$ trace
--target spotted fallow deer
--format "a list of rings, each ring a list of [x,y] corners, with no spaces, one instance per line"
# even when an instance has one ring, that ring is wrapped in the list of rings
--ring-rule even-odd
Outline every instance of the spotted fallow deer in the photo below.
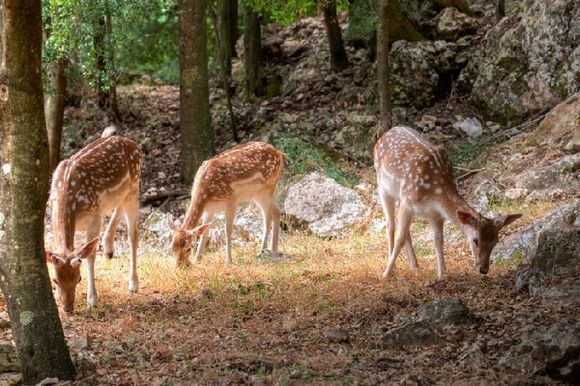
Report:
[[[445,272],[443,249],[443,226],[445,219],[459,226],[467,236],[478,269],[481,274],[488,274],[490,254],[498,239],[498,234],[501,228],[511,223],[522,215],[516,214],[490,219],[484,217],[470,207],[458,192],[454,181],[452,166],[444,148],[436,147],[423,138],[420,134],[411,128],[398,126],[390,129],[377,142],[374,149],[374,163],[377,174],[379,195],[388,224],[387,232],[390,251],[387,267],[383,274],[386,279],[394,270],[396,260],[404,244],[410,269],[417,270],[418,266],[411,241],[409,228],[414,215],[428,219],[432,229],[437,259],[438,278],[442,278]],[[395,207],[399,201],[396,225],[397,234],[395,239]]]
[[[50,194],[50,202],[52,213],[52,227],[55,240],[56,252],[46,251],[47,261],[53,265],[55,274],[53,279],[57,287],[57,295],[65,312],[74,311],[75,289],[81,279],[80,268],[82,260],[87,259],[87,304],[89,308],[95,306],[98,298],[94,280],[94,265],[103,216],[112,211],[112,215],[103,237],[104,251],[109,258],[113,257],[115,231],[124,214],[126,222],[130,251],[129,291],[138,292],[138,280],[136,264],[136,256],[138,244],[138,233],[137,222],[138,218],[140,177],[143,157],[138,145],[129,139],[119,136],[97,139],[80,150],[70,158],[60,162],[53,175]],[[85,229],[87,243],[75,251],[74,247],[75,231]]]
[[[191,249],[195,236],[201,236],[196,254],[196,262],[200,261],[207,238],[206,231],[216,212],[225,211],[226,263],[231,263],[231,240],[234,217],[239,203],[252,200],[261,208],[263,219],[263,228],[262,249],[266,249],[270,231],[272,235],[272,251],[277,252],[278,246],[280,211],[276,205],[274,197],[278,182],[284,166],[284,154],[271,145],[263,142],[248,142],[229,149],[202,163],[197,172],[193,184],[190,204],[187,210],[183,224],[179,227],[168,214],[168,225],[173,231],[172,250],[177,262],[177,266],[188,266]],[[197,226],[201,218],[203,225]]]

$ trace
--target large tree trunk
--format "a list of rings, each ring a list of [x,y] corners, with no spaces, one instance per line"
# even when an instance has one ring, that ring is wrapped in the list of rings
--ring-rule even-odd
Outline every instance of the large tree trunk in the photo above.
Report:
[[[390,88],[390,72],[389,53],[390,49],[389,38],[389,24],[390,19],[389,0],[379,0],[378,5],[377,48],[377,66],[378,88],[379,99],[380,119],[379,129],[377,133],[377,138],[381,136],[383,131],[388,130],[392,126]]]
[[[49,151],[49,173],[52,173],[60,160],[60,151],[62,136],[64,113],[64,103],[66,95],[66,89],[67,81],[65,73],[66,63],[66,59],[60,59],[50,65],[48,73],[50,88],[50,93],[46,99],[45,105],[46,123],[48,135]]]
[[[41,71],[41,55],[42,33],[40,0],[0,0],[0,162],[2,166],[0,186],[0,285],[11,318],[12,333],[21,362],[23,384],[34,384],[48,377],[57,377],[61,380],[72,380],[75,372],[66,343],[51,288],[44,252],[44,216],[48,183],[48,148],[43,106]]]
[[[496,17],[498,21],[502,19],[505,15],[505,0],[496,0]]]
[[[323,11],[326,30],[329,44],[331,67],[331,71],[339,72],[345,69],[349,65],[348,58],[346,54],[343,41],[340,27],[338,21],[335,0],[321,0],[321,6]]]
[[[221,41],[222,42],[219,47],[221,54],[221,60],[223,60],[223,64],[227,75],[231,76],[231,69],[233,53],[233,48],[231,44],[232,38],[232,24],[230,18],[232,17],[231,10],[231,0],[218,0],[217,9],[218,7],[218,12],[217,24],[215,27]]]
[[[262,61],[261,38],[261,28],[258,16],[254,10],[248,5],[244,3],[243,8],[244,34],[245,73],[246,81],[246,98],[250,99],[256,96],[263,96],[265,92],[262,82]]]
[[[182,168],[182,179],[184,183],[191,184],[197,169],[204,160],[212,156],[214,152],[214,134],[212,130],[210,121],[209,98],[208,71],[207,40],[206,16],[207,0],[179,0],[180,58],[180,117]]]

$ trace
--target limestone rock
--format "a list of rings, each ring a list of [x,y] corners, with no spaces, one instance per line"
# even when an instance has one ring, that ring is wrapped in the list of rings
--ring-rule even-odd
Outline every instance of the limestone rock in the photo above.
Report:
[[[305,222],[312,232],[320,236],[337,236],[350,227],[368,216],[370,211],[356,192],[337,183],[332,179],[317,173],[311,173],[289,188],[284,204],[284,210],[286,214],[295,218],[300,222]]]
[[[419,321],[426,323],[430,326],[437,329],[445,329],[452,327],[471,323],[474,319],[474,318],[470,311],[459,299],[451,298],[445,299],[437,299],[426,303],[421,306],[418,312]]]
[[[456,130],[462,131],[470,137],[479,137],[483,132],[483,127],[480,121],[476,118],[465,118],[454,123],[453,126]]]
[[[420,321],[412,323],[400,327],[391,329],[382,336],[379,346],[384,349],[388,348],[392,348],[412,346],[424,346],[436,344],[444,344],[445,340],[441,339],[429,326],[427,323]]]
[[[530,331],[520,344],[511,348],[508,353],[501,361],[513,367],[532,374],[546,374],[553,378],[573,383],[580,378],[580,359],[578,355],[580,351],[580,322],[571,325],[562,323],[556,323],[549,327],[530,328]]]
[[[461,12],[453,7],[446,7],[441,13],[438,19],[437,26],[437,35],[444,40],[456,41],[459,37],[475,32],[477,25],[475,19]]]
[[[20,371],[20,362],[17,355],[16,351],[12,343],[3,341],[5,342],[0,342],[0,373],[11,372],[16,372]]]
[[[503,19],[487,32],[481,48],[460,76],[459,87],[470,94],[469,99],[473,106],[480,106],[481,112],[488,118],[504,123],[516,122],[548,106],[552,106],[578,91],[577,87],[580,82],[580,47],[577,43],[580,39],[580,2],[573,0],[556,0],[548,2],[541,0],[524,0],[519,13]]]

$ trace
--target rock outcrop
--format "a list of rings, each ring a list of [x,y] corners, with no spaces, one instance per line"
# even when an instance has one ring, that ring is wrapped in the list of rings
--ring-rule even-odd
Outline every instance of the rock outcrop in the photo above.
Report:
[[[503,19],[488,32],[477,55],[472,59],[460,78],[460,86],[470,94],[469,99],[471,103],[479,108],[486,118],[508,123],[520,121],[528,116],[549,106],[553,106],[579,90],[580,80],[580,22],[580,2],[573,0],[556,0],[548,2],[541,0],[524,0],[520,12]]]

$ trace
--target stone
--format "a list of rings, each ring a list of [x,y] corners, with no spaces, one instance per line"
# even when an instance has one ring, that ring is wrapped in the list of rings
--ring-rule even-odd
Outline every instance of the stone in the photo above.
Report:
[[[7,373],[0,373],[0,385],[9,386],[18,386],[22,384],[22,376],[20,373],[14,372],[9,372]]]
[[[308,175],[297,183],[289,187],[284,204],[284,211],[287,216],[292,216],[297,224],[306,223],[308,228],[318,236],[337,236],[343,234],[346,230],[367,217],[370,213],[369,208],[363,203],[361,198],[356,192],[337,183],[332,179],[315,172]]]
[[[569,151],[579,151],[573,149],[580,146],[580,122],[578,121],[580,114],[580,94],[576,94],[551,109],[531,135],[532,138],[543,144],[554,145],[566,147],[570,144]]]
[[[348,331],[338,328],[340,329],[335,329],[327,331],[325,335],[326,339],[332,342],[337,343],[349,343],[350,341],[350,336],[348,332]]]
[[[430,327],[427,323],[420,321],[408,324],[401,327],[390,329],[382,336],[379,345],[381,349],[395,348],[399,348],[411,346],[424,346],[447,343],[446,341],[440,338]]]
[[[533,327],[522,339],[522,343],[510,348],[507,355],[499,362],[530,374],[545,374],[561,381],[575,383],[580,377],[580,359],[578,355],[580,351],[580,321],[573,324],[556,323],[548,327]]]
[[[560,194],[573,194],[580,191],[580,154],[573,154],[559,158],[548,164],[540,167],[531,167],[516,177],[515,189],[524,189],[534,194],[534,198],[551,197]]]
[[[89,348],[91,344],[91,339],[89,335],[87,334],[82,334],[73,337],[70,343],[71,347],[77,351],[83,350]]]
[[[444,330],[448,328],[471,323],[474,319],[474,317],[470,311],[459,299],[451,298],[444,299],[437,299],[426,303],[421,306],[418,312],[418,320],[427,324],[433,328]]]
[[[0,373],[9,372],[16,372],[20,371],[20,362],[17,355],[16,351],[12,343],[4,341],[5,342],[0,342]]]
[[[461,91],[469,94],[469,102],[480,109],[485,118],[504,123],[516,123],[549,106],[553,106],[575,93],[580,82],[580,47],[577,43],[580,39],[580,2],[573,0],[555,0],[548,2],[541,0],[524,0],[518,13],[504,18],[491,28],[485,36],[479,49],[459,77],[458,86]]]
[[[438,18],[436,29],[436,32],[439,38],[446,40],[454,41],[463,36],[469,34],[473,34],[476,30],[477,24],[477,20],[461,12],[453,7],[446,7],[441,13]]]
[[[480,137],[483,132],[483,127],[480,121],[476,118],[466,118],[453,124],[453,128],[462,132],[473,138]]]
[[[523,188],[514,188],[510,189],[507,189],[504,193],[505,197],[510,200],[517,200],[526,197],[529,193],[527,189]]]

